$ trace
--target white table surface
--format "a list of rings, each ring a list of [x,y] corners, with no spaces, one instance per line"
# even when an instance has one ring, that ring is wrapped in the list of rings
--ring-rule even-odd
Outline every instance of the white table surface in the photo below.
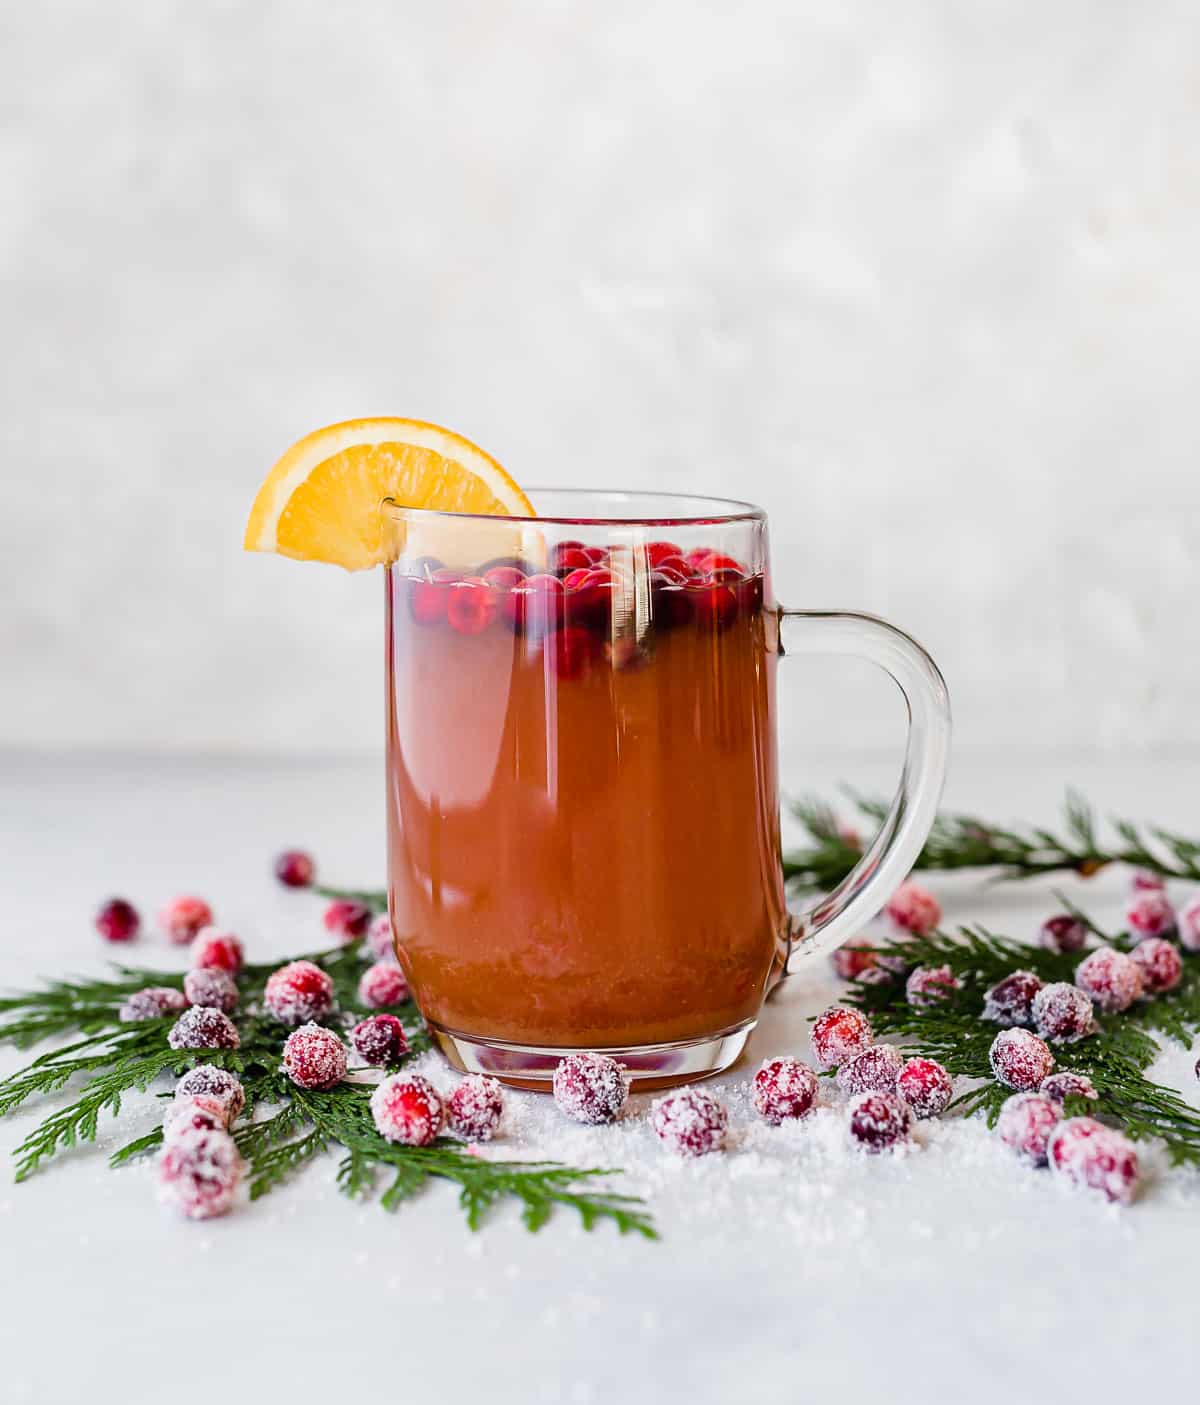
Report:
[[[806,1021],[837,989],[823,962],[788,982],[725,1083],[741,1140],[724,1156],[684,1165],[654,1151],[640,1111],[610,1130],[567,1127],[542,1098],[522,1097],[506,1150],[631,1168],[627,1187],[649,1196],[663,1241],[622,1238],[606,1225],[586,1236],[565,1212],[534,1237],[504,1208],[475,1236],[464,1229],[451,1187],[439,1184],[394,1216],[340,1197],[329,1160],[312,1167],[292,1186],[209,1224],[180,1223],[155,1203],[150,1165],[109,1172],[104,1154],[153,1122],[150,1099],[134,1097],[101,1137],[20,1186],[0,1184],[0,1399],[11,1405],[77,1400],[214,1405],[221,1401],[354,1399],[467,1402],[717,1402],[1156,1399],[1181,1392],[1197,1364],[1194,1329],[1200,1175],[1166,1171],[1154,1154],[1142,1202],[1119,1212],[1023,1169],[978,1125],[951,1121],[929,1130],[923,1150],[903,1158],[847,1158],[827,1121],[770,1133],[745,1117],[745,1080],[764,1055],[806,1048]],[[204,893],[259,959],[320,945],[319,901],[281,890],[268,875],[273,854],[291,843],[311,847],[327,879],[374,886],[382,879],[381,776],[368,764],[9,759],[0,764],[3,944],[0,985],[24,989],[40,976],[98,970],[107,953],[90,927],[93,908],[109,893],[128,894],[147,912],[176,890]],[[1005,817],[1053,818],[1065,782],[1080,784],[1106,806],[1200,831],[1200,766],[959,757],[947,801]],[[1025,935],[1051,905],[1046,885],[997,889],[962,878],[936,884],[950,919],[979,918]],[[827,760],[810,778],[882,786],[887,766]],[[1104,918],[1118,916],[1125,884],[1113,873],[1075,890]],[[1170,1048],[1154,1071],[1200,1104],[1191,1054]],[[121,953],[144,964],[182,965],[182,958],[153,935]],[[0,1122],[0,1151],[6,1155],[46,1108]],[[16,1069],[23,1056],[2,1050],[0,1071]]]

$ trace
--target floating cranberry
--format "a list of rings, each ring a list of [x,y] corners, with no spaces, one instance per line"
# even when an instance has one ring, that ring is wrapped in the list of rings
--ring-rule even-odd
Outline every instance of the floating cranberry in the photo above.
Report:
[[[160,987],[148,987],[129,995],[119,1008],[118,1017],[121,1022],[135,1022],[158,1018],[183,1011],[188,1006],[188,1000],[182,992],[176,989]]]
[[[908,1105],[917,1119],[923,1120],[939,1116],[948,1107],[953,1095],[953,1080],[944,1066],[935,1060],[923,1057],[912,1057],[905,1061],[896,1079],[896,1090]]]
[[[1052,1070],[1055,1063],[1054,1055],[1043,1039],[1022,1028],[1012,1028],[1001,1031],[996,1037],[989,1050],[989,1061],[996,1079],[1004,1085],[1021,1092],[1035,1090]]]
[[[373,964],[364,971],[358,984],[358,996],[361,1003],[371,1008],[380,1008],[402,1004],[409,998],[408,985],[402,969],[394,962],[382,961]]]
[[[815,1019],[811,1033],[811,1046],[817,1068],[824,1070],[838,1067],[864,1050],[872,1044],[874,1037],[870,1022],[862,1012],[851,1007],[834,1005]]]
[[[564,592],[563,582],[556,576],[542,573],[527,577],[523,583],[501,598],[501,613],[513,632],[532,640],[541,639],[557,626],[561,617]]]
[[[942,920],[942,910],[936,898],[930,892],[917,882],[911,880],[901,885],[893,894],[884,909],[887,916],[896,927],[915,936],[924,937],[934,931]]]
[[[608,631],[613,611],[614,579],[612,572],[600,567],[571,572],[563,581],[565,593],[563,604],[565,618],[571,624],[593,630]]]
[[[370,1105],[375,1126],[382,1136],[392,1142],[413,1146],[425,1146],[434,1140],[443,1127],[445,1116],[442,1099],[430,1081],[419,1075],[397,1074],[382,1081],[371,1096]]]
[[[227,1015],[220,1010],[207,1007],[190,1007],[181,1014],[168,1034],[168,1045],[174,1049],[237,1049],[241,1043],[237,1029]]]
[[[1044,984],[1036,974],[1027,970],[1016,970],[986,991],[983,1018],[1004,1027],[1033,1024],[1033,1001]]]
[[[552,1087],[554,1099],[560,1110],[575,1121],[590,1124],[600,1124],[613,1121],[624,1106],[628,1092],[628,1079],[622,1067],[615,1059],[599,1053],[584,1052],[567,1055],[558,1063],[553,1074]]]
[[[356,1024],[351,1034],[351,1040],[357,1054],[369,1066],[382,1067],[398,1064],[408,1052],[408,1042],[402,1023],[395,1015],[383,1013],[370,1016]]]
[[[864,972],[879,969],[879,960],[878,953],[868,938],[860,937],[833,952],[830,959],[835,974],[842,979],[851,980],[859,978]]]
[[[717,632],[722,632],[733,624],[737,617],[739,609],[739,592],[744,579],[737,570],[721,569],[707,574],[696,584],[688,587],[688,595],[695,618],[701,627]]]
[[[1177,915],[1178,937],[1182,947],[1192,953],[1200,953],[1200,895],[1187,903]]]
[[[334,1032],[314,1023],[307,1023],[292,1031],[284,1044],[282,1069],[298,1087],[309,1089],[326,1089],[334,1086],[342,1080],[347,1070],[347,1055],[342,1041]]]
[[[1052,1074],[1043,1080],[1038,1090],[1041,1095],[1049,1098],[1061,1105],[1068,1097],[1083,1098],[1092,1101],[1098,1101],[1099,1095],[1091,1079],[1084,1075],[1065,1070]]]
[[[487,630],[496,618],[498,606],[498,596],[482,579],[467,577],[450,586],[447,601],[447,618],[450,625],[456,632],[469,636],[479,635]]]
[[[1085,924],[1070,914],[1058,914],[1047,919],[1040,927],[1038,937],[1039,944],[1046,949],[1059,954],[1068,954],[1082,949],[1086,941],[1088,930]]]
[[[140,916],[132,904],[121,898],[111,898],[99,909],[94,920],[96,929],[106,941],[117,943],[129,942],[137,937],[140,927]]]
[[[176,944],[183,945],[190,943],[203,928],[213,924],[213,912],[204,900],[197,897],[184,895],[172,899],[159,913],[159,923],[168,939]]]
[[[1145,994],[1153,995],[1163,994],[1178,986],[1183,977],[1183,962],[1178,950],[1172,943],[1163,938],[1148,937],[1137,944],[1129,954],[1131,959],[1141,970]]]
[[[1091,998],[1080,987],[1064,982],[1055,982],[1043,986],[1033,1001],[1033,1013],[1036,1029],[1042,1038],[1058,1043],[1075,1042],[1095,1034],[1095,1021]]]
[[[331,977],[312,962],[302,960],[290,963],[273,972],[266,982],[264,990],[264,1004],[271,1015],[284,1024],[297,1025],[324,1017],[333,1007],[334,986]]]
[[[509,591],[523,583],[526,578],[526,573],[517,565],[500,564],[486,569],[482,573],[482,579],[490,588],[500,594]]]
[[[189,1219],[200,1220],[220,1215],[231,1209],[244,1168],[234,1140],[226,1131],[188,1131],[164,1146],[157,1160],[160,1199]]]
[[[844,1063],[838,1068],[836,1082],[842,1093],[853,1096],[867,1091],[894,1092],[898,1077],[904,1063],[903,1057],[895,1046],[888,1044],[877,1044],[871,1046]]]
[[[1075,983],[1088,994],[1101,1010],[1110,1013],[1124,1011],[1143,995],[1143,980],[1141,968],[1128,955],[1106,945],[1091,952],[1077,968],[1075,974]]]
[[[707,574],[720,570],[730,570],[741,576],[746,574],[744,565],[733,557],[718,552],[711,548],[699,548],[691,550],[684,554],[684,559],[694,570]]]
[[[818,1077],[809,1066],[791,1056],[782,1056],[763,1062],[753,1079],[752,1094],[755,1108],[759,1115],[771,1125],[779,1125],[785,1120],[803,1118],[816,1106],[818,1094]]]
[[[303,888],[311,885],[315,877],[315,862],[309,854],[300,850],[286,850],[277,857],[274,864],[274,873],[279,882],[285,886],[293,888]]]
[[[218,1009],[230,1015],[237,1008],[239,997],[238,987],[232,975],[227,970],[216,968],[203,968],[190,970],[184,977],[184,994],[191,1005]]]
[[[366,940],[367,948],[377,961],[396,961],[393,934],[389,915],[385,912],[380,914],[373,919],[367,933]]]
[[[499,1083],[494,1079],[476,1074],[464,1078],[455,1089],[446,1104],[446,1118],[450,1130],[470,1143],[486,1142],[492,1139],[499,1129],[504,1111],[504,1097]]]
[[[167,1106],[162,1123],[164,1141],[171,1141],[189,1132],[202,1131],[226,1130],[228,1120],[225,1107],[221,1100],[215,1097],[201,1094],[177,1099]]]
[[[244,1109],[246,1100],[244,1090],[238,1078],[227,1070],[212,1064],[200,1064],[184,1075],[177,1083],[174,1091],[177,1098],[201,1095],[217,1099],[224,1107],[227,1122],[232,1122]]]
[[[565,575],[573,570],[590,567],[591,561],[583,542],[572,540],[567,540],[558,543],[550,549],[550,570],[560,575]]]
[[[899,1146],[910,1139],[912,1118],[908,1104],[896,1093],[873,1091],[861,1094],[849,1105],[848,1132],[853,1142],[866,1153],[874,1155]]]
[[[610,559],[610,554],[607,548],[600,546],[584,546],[583,551],[591,566],[595,567],[608,566]]]
[[[363,937],[371,922],[371,911],[365,904],[353,900],[339,899],[329,903],[323,915],[324,927],[345,946]]]
[[[906,981],[906,996],[908,1003],[918,1008],[929,1007],[944,999],[953,992],[962,988],[962,981],[955,976],[949,966],[944,965],[937,967],[919,967],[913,970]]]
[[[1112,1202],[1129,1203],[1135,1194],[1139,1176],[1138,1157],[1133,1144],[1122,1134],[1089,1117],[1075,1117],[1059,1123],[1049,1138],[1048,1158],[1051,1169],[1069,1183],[1099,1192]]]
[[[552,639],[554,667],[558,678],[565,680],[574,680],[581,677],[597,654],[596,639],[589,630],[579,627],[569,627],[555,632]]]
[[[1025,1092],[1012,1095],[1003,1103],[996,1125],[996,1130],[1003,1143],[1031,1165],[1042,1166],[1047,1163],[1047,1145],[1050,1137],[1061,1118],[1061,1110],[1058,1102],[1039,1092]]]
[[[683,557],[680,548],[676,545],[668,541],[654,541],[647,544],[645,548],[645,554],[649,567],[653,569],[659,566],[665,560],[676,558],[682,561]]]
[[[244,950],[240,939],[232,933],[210,927],[199,932],[191,952],[191,964],[193,969],[219,969],[235,975],[244,965]]]
[[[1175,930],[1177,918],[1174,909],[1164,892],[1151,890],[1140,894],[1129,905],[1126,912],[1126,918],[1130,931],[1137,937],[1162,937]]]
[[[694,616],[693,597],[683,578],[662,568],[654,571],[650,578],[651,594],[651,617],[656,629],[671,630],[687,624]]]
[[[727,1109],[711,1094],[696,1087],[685,1087],[655,1101],[652,1106],[650,1118],[653,1131],[670,1150],[681,1156],[695,1157],[716,1152],[723,1148],[728,1124]]]
[[[1165,891],[1166,886],[1165,879],[1159,874],[1144,869],[1134,870],[1131,876],[1131,888],[1136,892],[1159,891]]]

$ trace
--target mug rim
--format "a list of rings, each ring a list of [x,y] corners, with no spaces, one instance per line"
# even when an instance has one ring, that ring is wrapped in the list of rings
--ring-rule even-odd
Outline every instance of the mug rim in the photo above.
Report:
[[[418,517],[520,523],[542,523],[567,526],[618,528],[721,525],[733,523],[766,521],[766,511],[752,503],[715,496],[640,489],[591,489],[533,486],[526,490],[530,497],[545,494],[559,497],[630,502],[635,505],[639,499],[682,505],[679,510],[656,515],[616,516],[603,513],[552,513],[533,517],[511,514],[479,514],[406,506],[384,497],[381,510],[391,518]],[[696,505],[690,512],[687,505]]]

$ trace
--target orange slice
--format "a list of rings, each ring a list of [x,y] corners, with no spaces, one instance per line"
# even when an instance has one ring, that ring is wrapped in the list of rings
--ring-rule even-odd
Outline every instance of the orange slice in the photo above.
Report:
[[[365,569],[391,560],[399,548],[383,504],[389,499],[399,506],[487,516],[536,516],[528,498],[497,462],[471,442],[449,430],[415,420],[387,417],[349,421],[317,430],[293,445],[269,472],[253,503],[244,538],[245,549],[337,564],[349,570]]]

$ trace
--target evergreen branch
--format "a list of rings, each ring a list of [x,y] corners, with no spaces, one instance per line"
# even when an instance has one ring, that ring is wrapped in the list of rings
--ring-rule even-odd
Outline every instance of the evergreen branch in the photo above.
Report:
[[[102,1035],[116,1023],[118,1008],[128,996],[150,984],[180,989],[183,977],[178,973],[153,972],[117,966],[117,979],[51,981],[41,990],[0,998],[0,1016],[12,1016],[0,1023],[0,1042],[9,1042],[23,1048],[44,1040],[77,1031]]]
[[[163,1131],[161,1126],[127,1143],[109,1157],[109,1166],[116,1169],[148,1153],[156,1151],[161,1147],[163,1140]]]

